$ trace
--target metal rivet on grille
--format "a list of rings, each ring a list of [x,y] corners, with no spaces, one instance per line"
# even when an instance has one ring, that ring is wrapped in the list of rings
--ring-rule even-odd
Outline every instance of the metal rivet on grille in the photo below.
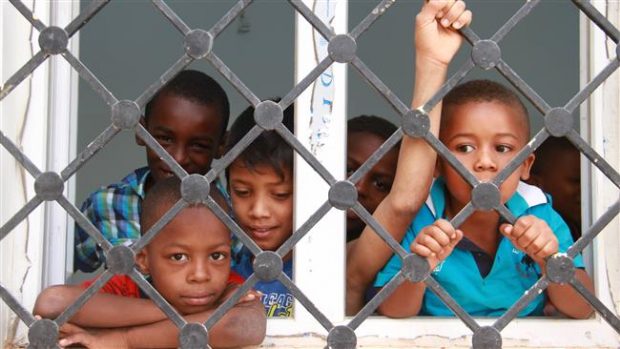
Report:
[[[554,283],[558,283],[563,284],[567,283],[571,281],[575,274],[575,267],[572,259],[564,254],[556,254],[548,259],[546,265],[547,276],[550,281]]]
[[[28,348],[37,348],[35,349],[44,348],[56,348],[58,337],[59,329],[57,325],[54,321],[47,319],[41,319],[35,321],[30,327],[28,331],[28,335],[29,343]]]
[[[179,338],[180,348],[187,349],[208,348],[208,332],[206,328],[203,324],[195,323],[186,323],[182,328],[179,334]]]
[[[127,246],[119,245],[111,248],[107,253],[106,257],[106,261],[107,269],[114,274],[127,274],[131,273],[135,263],[135,254],[133,250]]]
[[[417,110],[411,110],[404,115],[402,119],[402,128],[404,133],[411,137],[421,137],[425,136],[428,132],[430,128],[430,121],[429,116],[425,113],[421,111],[416,109]]]
[[[428,276],[430,271],[430,267],[426,258],[413,254],[409,254],[403,259],[402,266],[402,273],[409,281],[414,282],[420,282],[425,280]]]
[[[329,42],[328,47],[328,52],[330,57],[335,61],[341,63],[347,63],[352,61],[355,57],[357,49],[357,45],[354,38],[347,34],[342,34],[334,36]]]
[[[480,40],[474,44],[471,55],[472,59],[477,66],[485,70],[488,70],[496,66],[499,62],[501,58],[501,50],[497,43],[491,40]]]
[[[204,30],[200,29],[195,29],[186,34],[184,41],[184,47],[187,54],[191,57],[195,59],[200,59],[205,57],[212,50],[213,39],[210,33]]]
[[[257,125],[258,125],[265,130],[272,130],[276,128],[282,121],[283,117],[283,110],[279,104],[270,100],[266,100],[259,103],[256,107],[254,113],[254,119]]]
[[[345,210],[351,208],[357,202],[358,194],[356,188],[350,181],[344,180],[334,183],[329,190],[328,195],[328,199],[331,205],[336,208],[341,210]]]
[[[560,137],[564,136],[570,132],[573,128],[573,118],[570,112],[563,108],[553,108],[546,114],[544,119],[545,127],[550,134],[556,137]]]
[[[191,204],[195,204],[205,202],[209,194],[210,190],[210,185],[206,178],[199,174],[192,174],[183,178],[181,185],[181,195],[185,201]]]
[[[51,201],[56,199],[61,196],[64,189],[64,184],[60,175],[54,172],[46,172],[39,175],[36,179],[34,184],[35,192],[38,196],[47,201]]]
[[[65,51],[67,47],[68,43],[68,36],[67,32],[63,29],[55,26],[51,26],[42,30],[39,35],[38,41],[41,48],[45,53],[54,55]]]
[[[130,129],[135,127],[139,122],[141,114],[139,106],[133,101],[127,100],[121,100],[116,103],[112,106],[111,119],[114,126],[120,129]]]
[[[475,208],[479,210],[491,210],[499,206],[501,202],[501,197],[500,192],[497,186],[492,183],[487,182],[483,183],[480,183],[473,188],[471,196],[472,203]]]
[[[355,334],[353,330],[346,326],[334,326],[329,332],[327,339],[327,344],[328,348],[333,349],[349,349],[356,348],[357,343],[357,339]]]
[[[502,340],[501,335],[499,331],[493,327],[489,326],[484,326],[479,328],[473,335],[472,341],[472,345],[474,349],[501,349],[502,345]]]
[[[255,273],[260,280],[265,281],[273,281],[279,276],[283,269],[283,265],[282,258],[276,253],[272,251],[263,251],[258,254],[254,260],[253,264],[253,268]]]

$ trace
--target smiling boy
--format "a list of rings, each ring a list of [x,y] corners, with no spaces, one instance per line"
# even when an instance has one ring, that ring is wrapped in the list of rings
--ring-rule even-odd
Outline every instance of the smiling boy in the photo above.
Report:
[[[231,164],[227,170],[228,185],[235,219],[240,226],[263,251],[276,251],[293,233],[293,150],[276,131],[263,131]],[[269,282],[260,281],[255,284],[254,288],[262,293],[262,301],[268,317],[285,317],[292,316],[294,299],[288,289],[277,279]],[[226,149],[234,147],[255,124],[253,116],[254,108],[249,107],[235,121],[230,130]],[[243,247],[233,262],[233,270],[246,279],[254,272],[253,265],[254,256],[247,247]],[[282,123],[292,132],[294,113],[292,104],[284,112]],[[293,274],[292,259],[292,251],[283,258],[283,271],[291,279]]]
[[[202,72],[191,70],[186,70],[181,72],[171,80],[146,104],[144,117],[139,121],[157,141],[179,164],[189,174],[197,173],[204,174],[210,169],[212,160],[219,155],[229,117],[229,103],[225,92],[217,82]],[[114,245],[130,244],[140,237],[140,221],[141,203],[146,193],[156,182],[173,175],[167,164],[150,148],[146,147],[146,157],[148,166],[137,169],[118,182],[101,188],[90,194],[82,205],[82,211],[107,240]],[[94,240],[76,224],[74,259],[74,267],[85,272],[94,272],[104,263],[103,253]],[[144,147],[145,143],[136,136],[136,143]]]

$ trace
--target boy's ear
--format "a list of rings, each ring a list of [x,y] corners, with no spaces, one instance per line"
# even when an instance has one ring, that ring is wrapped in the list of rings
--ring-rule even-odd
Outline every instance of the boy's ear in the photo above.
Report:
[[[229,131],[227,129],[223,135],[220,142],[216,156],[217,158],[221,158],[225,153],[225,149],[229,135]]]
[[[440,158],[441,157],[437,156],[436,163],[434,169],[433,177],[435,178],[439,177],[441,171],[440,166],[441,168],[441,163]]]
[[[149,274],[148,262],[146,248],[143,248],[142,250],[137,253],[135,259],[136,263],[136,266],[141,273],[147,275]]]
[[[136,133],[135,138],[135,140],[136,144],[140,146],[144,146],[146,145],[144,141],[139,137],[138,137]],[[141,115],[140,120],[140,124],[144,127],[146,128],[146,123],[143,115],[142,117]]]
[[[522,165],[523,167],[520,178],[524,181],[528,180],[530,177],[530,172],[535,160],[535,156],[532,152],[525,160]]]

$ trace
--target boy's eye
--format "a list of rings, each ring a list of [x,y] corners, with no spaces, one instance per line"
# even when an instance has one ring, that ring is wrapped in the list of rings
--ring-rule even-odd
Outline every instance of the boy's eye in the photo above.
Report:
[[[385,180],[381,178],[376,178],[373,182],[373,184],[379,191],[384,192],[389,192],[391,188],[392,184],[392,183]]]
[[[170,256],[170,259],[177,262],[186,261],[188,258],[186,254],[180,253],[175,253]]]
[[[235,196],[242,197],[247,197],[249,194],[250,193],[249,190],[246,189],[232,188],[232,192]]]
[[[473,151],[474,149],[473,145],[463,144],[461,145],[456,146],[456,150],[459,152],[464,153],[469,153]]]
[[[280,193],[274,193],[274,197],[275,197],[280,200],[285,200],[289,198],[291,194],[288,192],[282,192]]]
[[[226,259],[227,258],[227,254],[225,253],[219,252],[215,252],[210,255],[211,259],[215,261],[221,261]]]
[[[498,145],[497,147],[496,145],[496,150],[501,153],[505,153],[511,151],[512,149],[513,148],[507,145]]]
[[[209,144],[201,143],[193,143],[192,146],[192,148],[196,149],[201,151],[210,150],[210,146]]]
[[[164,144],[171,143],[173,138],[167,135],[159,135],[155,134],[154,137],[160,144]]]
[[[347,164],[346,170],[347,174],[347,176],[349,176],[353,174],[359,167],[357,167]]]

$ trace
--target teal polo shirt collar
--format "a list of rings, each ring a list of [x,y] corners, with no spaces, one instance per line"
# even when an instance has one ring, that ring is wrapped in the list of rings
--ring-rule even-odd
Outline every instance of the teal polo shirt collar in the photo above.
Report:
[[[514,216],[518,217],[524,214],[528,208],[547,203],[552,203],[540,188],[520,181],[517,187],[515,194],[506,202],[505,206],[512,212]],[[446,201],[445,196],[448,192],[443,177],[438,177],[433,182],[430,193],[426,201],[427,206],[435,217],[445,218],[445,211]]]

